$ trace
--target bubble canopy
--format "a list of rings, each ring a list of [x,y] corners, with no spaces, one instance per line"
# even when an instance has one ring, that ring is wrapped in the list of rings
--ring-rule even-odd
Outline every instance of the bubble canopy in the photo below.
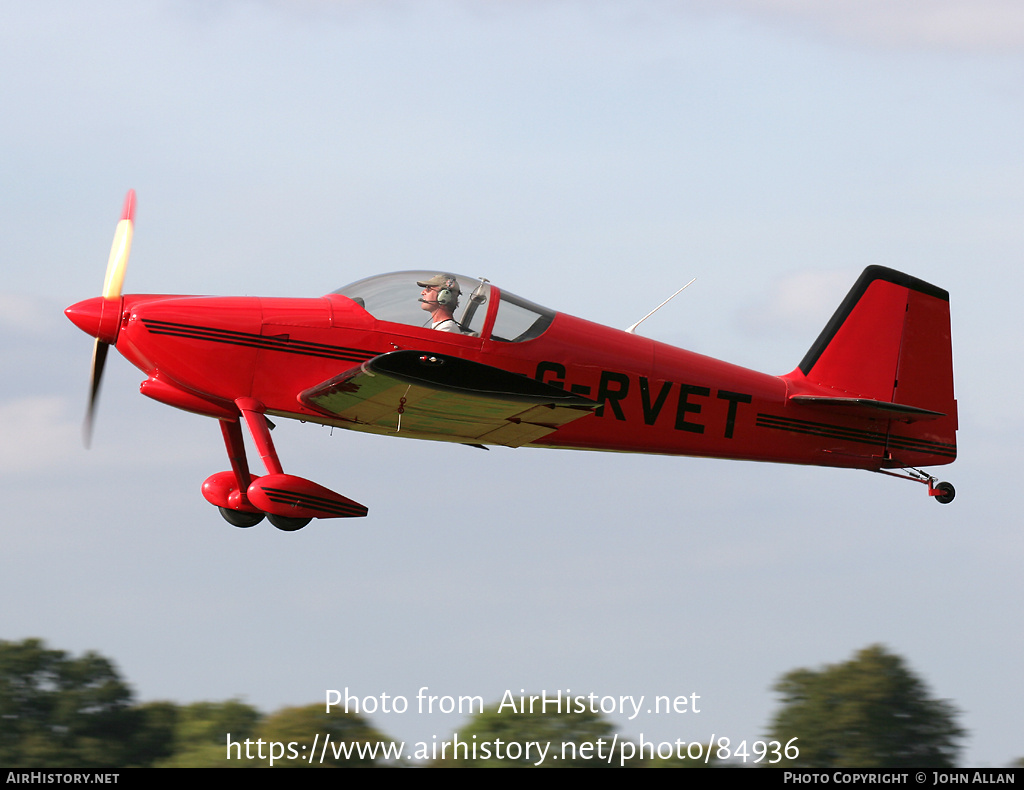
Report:
[[[417,283],[427,282],[440,274],[455,281],[459,293],[453,317],[467,334],[481,337],[488,320],[492,301],[497,298],[496,314],[489,332],[490,339],[502,342],[523,342],[539,336],[547,329],[556,314],[552,311],[490,285],[488,280],[429,270],[413,270],[367,277],[333,292],[350,298],[379,320],[421,327],[430,326],[430,314],[424,309],[421,300],[422,286]]]

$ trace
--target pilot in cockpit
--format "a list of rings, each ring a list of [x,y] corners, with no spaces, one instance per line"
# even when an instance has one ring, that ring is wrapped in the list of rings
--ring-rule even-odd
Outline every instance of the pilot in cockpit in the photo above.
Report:
[[[418,281],[417,285],[423,288],[420,299],[421,308],[431,314],[431,328],[440,331],[451,332],[459,334],[468,334],[454,318],[454,313],[457,308],[461,292],[459,284],[455,277],[449,274],[438,274],[425,281]]]

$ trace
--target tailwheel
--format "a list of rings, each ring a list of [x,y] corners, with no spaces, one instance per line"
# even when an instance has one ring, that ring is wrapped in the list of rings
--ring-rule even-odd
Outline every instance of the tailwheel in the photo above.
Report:
[[[935,490],[941,492],[935,494],[936,501],[942,504],[947,504],[952,502],[955,497],[955,489],[953,485],[947,482],[940,482],[935,486]]]
[[[940,504],[949,504],[955,499],[955,490],[953,485],[947,482],[937,482],[937,478],[920,469],[904,466],[901,472],[884,469],[874,470],[880,473],[924,484],[928,489],[928,495],[935,498]]]
[[[265,514],[261,512],[250,512],[231,509],[222,506],[218,508],[223,518],[230,524],[236,527],[243,528],[249,528],[255,526],[263,520]]]
[[[268,513],[267,517],[271,524],[280,530],[290,532],[299,530],[306,526],[312,519],[310,518],[303,518],[282,516]]]

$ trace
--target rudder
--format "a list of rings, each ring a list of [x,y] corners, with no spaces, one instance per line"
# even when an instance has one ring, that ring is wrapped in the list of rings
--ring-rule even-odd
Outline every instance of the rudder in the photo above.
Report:
[[[786,377],[792,385],[791,398],[794,402],[829,408],[879,419],[886,417],[909,425],[891,425],[889,446],[894,458],[913,455],[915,464],[949,463],[955,458],[956,402],[954,397],[949,302],[949,292],[914,277],[879,265],[866,268],[794,372]],[[911,443],[902,442],[904,453],[897,452],[901,436]],[[922,459],[920,453],[936,457]]]

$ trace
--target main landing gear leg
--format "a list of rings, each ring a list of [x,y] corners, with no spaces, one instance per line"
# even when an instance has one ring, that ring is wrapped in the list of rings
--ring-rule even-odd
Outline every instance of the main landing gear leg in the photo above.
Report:
[[[937,482],[937,478],[928,474],[922,470],[905,466],[902,473],[882,469],[876,470],[880,473],[928,485],[928,495],[934,497],[940,504],[950,504],[955,497],[955,487],[949,482]]]
[[[268,474],[282,474],[283,470],[270,434],[270,426],[262,410],[262,405],[252,399],[243,398],[236,401],[263,462]]]
[[[250,398],[239,398],[236,403],[244,419],[266,469],[269,475],[283,475],[283,470],[270,433],[270,424],[263,412],[262,404]],[[277,528],[283,531],[296,531],[307,525],[312,518],[284,516],[268,513],[267,518]]]
[[[239,421],[235,420],[219,420],[222,434],[232,469],[231,473],[221,473],[211,476],[204,485],[204,495],[209,484],[215,489],[220,488],[220,496],[206,496],[216,503],[223,518],[231,525],[242,528],[249,528],[261,522],[265,514],[249,502],[246,492],[253,479],[248,466],[242,434]],[[221,504],[226,496],[228,505]],[[225,486],[228,492],[222,491]]]
[[[304,527],[314,518],[342,518],[361,517],[367,514],[366,507],[331,490],[304,478],[284,473],[270,434],[273,425],[265,416],[263,404],[251,398],[242,398],[235,401],[241,417],[221,419],[222,432],[232,470],[214,473],[203,482],[203,497],[220,509],[225,520],[238,527],[251,527],[266,516],[277,529],[294,532]],[[247,461],[240,420],[245,422],[267,471],[265,476],[251,474]]]
[[[247,461],[243,438],[238,420],[229,421],[221,420],[220,425],[231,465],[238,489],[242,494],[243,501],[248,504],[244,493],[252,481]]]
[[[231,524],[241,527],[253,526],[266,516],[276,528],[285,531],[295,531],[304,527],[314,518],[322,519],[364,517],[367,513],[366,507],[308,479],[284,473],[270,434],[272,425],[265,415],[263,404],[251,398],[242,398],[235,401],[241,417],[221,419],[221,427],[232,470],[214,473],[203,482],[203,497],[220,509],[223,517]],[[249,471],[241,426],[243,418],[267,471],[263,476],[254,475]]]

